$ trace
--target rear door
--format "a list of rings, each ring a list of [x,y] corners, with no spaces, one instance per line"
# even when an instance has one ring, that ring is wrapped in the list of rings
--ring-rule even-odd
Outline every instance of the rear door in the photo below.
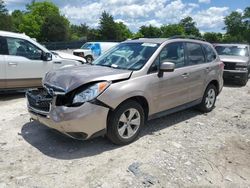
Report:
[[[208,75],[212,70],[211,64],[216,56],[213,51],[208,54],[207,51],[209,51],[209,46],[203,46],[202,44],[193,42],[187,42],[186,45],[187,55],[189,74],[189,102],[194,101],[203,97],[204,84],[206,83],[206,79],[208,78]]]
[[[40,87],[42,78],[45,74],[45,73],[51,69],[51,62],[46,62],[42,60],[42,55],[43,51],[29,41],[23,39],[7,37],[8,53],[5,57],[6,63],[6,84],[7,88],[23,88],[36,87]]]
[[[7,49],[6,40],[2,37],[0,35],[0,90],[6,88],[6,65],[5,56],[7,53]]]

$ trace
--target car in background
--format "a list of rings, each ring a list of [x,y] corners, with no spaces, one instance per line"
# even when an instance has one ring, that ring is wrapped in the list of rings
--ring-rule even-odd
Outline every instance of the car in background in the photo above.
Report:
[[[0,31],[0,90],[16,89],[20,89],[38,87],[42,87],[42,79],[47,71],[58,69],[62,67],[67,66],[81,65],[87,61],[84,58],[60,52],[52,52],[47,49],[41,45],[33,39],[24,34],[13,33],[11,32]]]
[[[93,62],[92,61],[111,48],[118,44],[117,42],[87,42],[79,49],[74,50],[73,53],[73,54],[77,56],[84,57],[89,64]]]
[[[47,73],[43,81],[44,88],[40,90],[31,90],[26,93],[28,104],[28,109],[33,120],[38,121],[71,137],[78,139],[87,139],[106,134],[110,140],[116,144],[128,144],[136,139],[146,120],[155,118],[198,105],[199,109],[204,112],[210,112],[214,107],[216,99],[223,87],[223,64],[220,60],[215,50],[211,44],[200,40],[177,38],[170,38],[168,39],[142,39],[125,41],[119,44],[98,58],[90,65],[86,64],[78,67],[71,67],[58,70]]]
[[[224,69],[224,73],[223,76],[225,80],[232,80],[237,81],[240,85],[244,86],[247,84],[249,76],[250,70],[250,46],[246,44],[214,44],[214,46],[216,50],[219,55],[221,60],[224,64],[225,65]]]

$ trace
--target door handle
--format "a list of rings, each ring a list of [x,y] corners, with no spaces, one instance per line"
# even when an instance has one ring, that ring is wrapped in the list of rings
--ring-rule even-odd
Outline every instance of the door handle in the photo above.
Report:
[[[9,62],[8,65],[13,66],[17,66],[17,63],[13,62]]]
[[[62,64],[62,62],[52,62],[55,64]]]
[[[181,77],[185,78],[189,77],[190,74],[189,73],[185,73],[181,75],[183,76]]]

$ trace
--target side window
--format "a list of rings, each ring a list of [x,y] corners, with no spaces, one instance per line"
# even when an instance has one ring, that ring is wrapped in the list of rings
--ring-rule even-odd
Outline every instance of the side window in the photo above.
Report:
[[[188,65],[194,65],[201,64],[206,62],[205,59],[203,51],[200,44],[194,43],[192,43],[188,42],[187,44],[186,42],[186,47],[188,55]]]
[[[158,57],[156,58],[154,62],[149,69],[148,73],[153,73],[157,72],[161,63],[166,62],[170,62],[175,63],[175,68],[177,68],[185,66],[184,46],[184,43],[180,42],[177,42],[173,43],[167,44],[160,53]]]
[[[27,41],[22,39],[12,38],[7,38],[7,43],[8,47],[9,55],[17,56],[21,56],[25,57],[29,59],[36,60],[41,60],[42,56],[42,51],[34,45]]]
[[[0,55],[8,55],[8,47],[7,49],[6,39],[2,37],[0,37]]]
[[[171,43],[166,45],[168,46],[164,47],[159,56],[160,60],[160,63],[166,62],[170,62],[174,63],[176,68],[182,67],[185,66],[184,49],[184,43],[180,42],[174,42],[176,43]]]
[[[208,45],[203,44],[203,48],[206,54],[206,62],[211,62],[215,60],[216,59],[216,55],[213,49]]]

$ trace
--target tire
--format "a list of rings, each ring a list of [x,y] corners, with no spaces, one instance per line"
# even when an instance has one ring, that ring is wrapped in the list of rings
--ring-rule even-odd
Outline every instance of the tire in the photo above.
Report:
[[[217,93],[218,93],[217,89],[213,84],[209,84],[206,89],[203,97],[202,101],[198,107],[200,111],[201,111],[205,113],[212,111],[214,107],[216,101]]]
[[[244,78],[240,80],[239,84],[242,86],[245,86],[247,84],[248,80],[248,72]]]
[[[86,60],[88,64],[91,64],[93,61],[93,57],[89,55],[85,57]]]
[[[107,136],[114,144],[121,145],[125,145],[130,143],[134,141],[138,136],[143,125],[144,125],[145,117],[144,111],[141,105],[137,102],[133,100],[129,100],[119,106],[112,112],[110,114],[108,118],[107,135]]]

